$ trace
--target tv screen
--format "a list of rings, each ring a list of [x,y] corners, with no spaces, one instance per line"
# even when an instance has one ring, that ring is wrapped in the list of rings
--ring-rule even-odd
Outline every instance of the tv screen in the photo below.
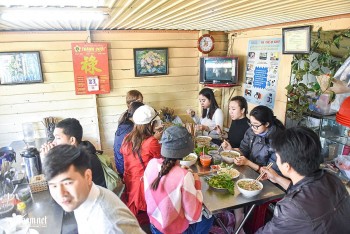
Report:
[[[238,57],[200,57],[200,83],[209,84],[236,84],[238,77]]]

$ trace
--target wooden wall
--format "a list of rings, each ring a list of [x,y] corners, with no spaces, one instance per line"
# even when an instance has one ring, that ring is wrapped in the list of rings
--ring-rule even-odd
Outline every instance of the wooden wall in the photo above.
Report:
[[[84,129],[84,137],[110,154],[113,146],[114,134],[120,114],[126,109],[125,98],[126,92],[131,89],[137,89],[143,93],[145,102],[157,109],[166,106],[174,108],[177,114],[186,121],[185,109],[190,108],[198,109],[198,93],[201,87],[198,83],[199,77],[199,59],[201,55],[197,49],[197,41],[200,32],[196,31],[91,31],[91,42],[108,42],[109,57],[111,93],[103,95],[75,95],[71,49],[71,42],[85,42],[88,38],[87,32],[72,32],[0,32],[0,51],[40,51],[44,79],[44,83],[19,85],[0,85],[0,146],[4,146],[15,140],[23,139],[21,124],[25,122],[34,122],[36,129],[36,137],[45,137],[44,127],[41,122],[44,117],[53,116],[61,119],[71,117],[79,119]],[[148,48],[151,47],[169,47],[169,75],[153,77],[134,77],[133,48]],[[227,35],[221,32],[211,32],[215,40],[215,48],[209,56],[222,56],[227,54]],[[221,90],[217,90],[217,96],[221,99]]]

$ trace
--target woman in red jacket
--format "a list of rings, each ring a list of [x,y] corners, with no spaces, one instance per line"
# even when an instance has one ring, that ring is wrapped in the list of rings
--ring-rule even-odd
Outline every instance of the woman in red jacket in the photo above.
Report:
[[[151,107],[147,105],[139,107],[134,113],[133,120],[135,124],[133,129],[125,138],[120,150],[124,157],[124,181],[126,186],[125,197],[125,202],[128,207],[137,218],[142,225],[143,221],[142,218],[145,215],[147,210],[144,193],[144,184],[143,179],[144,171],[149,161],[153,158],[161,158],[161,145],[158,143],[162,132],[156,129],[161,129],[160,119],[156,111]]]

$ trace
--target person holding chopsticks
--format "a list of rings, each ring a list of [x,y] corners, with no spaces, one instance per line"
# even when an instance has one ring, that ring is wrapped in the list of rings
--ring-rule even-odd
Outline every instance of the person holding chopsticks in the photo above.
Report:
[[[277,202],[272,220],[258,230],[257,233],[296,233],[300,234],[321,233],[334,233],[341,234],[350,233],[349,217],[350,211],[350,196],[341,180],[337,176],[319,168],[322,159],[321,154],[321,145],[320,140],[316,133],[310,129],[305,127],[293,127],[274,135],[272,142],[272,146],[276,152],[277,161],[277,165],[283,176],[279,175],[272,169],[262,168],[262,173],[266,173],[263,179],[268,179],[272,182],[280,185],[287,191],[286,196],[281,200]]]
[[[199,93],[199,101],[202,108],[203,109],[201,118],[200,119],[192,109],[188,109],[187,112],[189,114],[196,124],[196,131],[202,131],[203,135],[212,137],[212,142],[218,145],[222,144],[220,139],[222,133],[224,117],[223,116],[223,111],[219,107],[216,101],[213,90],[209,88],[203,88]]]
[[[235,165],[246,165],[257,171],[259,174],[261,166],[265,166],[272,161],[273,165],[272,168],[279,173],[280,173],[278,168],[276,164],[276,156],[274,152],[270,147],[271,143],[271,137],[278,132],[284,130],[285,128],[281,121],[277,119],[272,110],[266,106],[261,105],[254,107],[250,113],[250,120],[247,122],[250,127],[245,133],[244,137],[242,141],[238,150],[241,152],[241,156],[237,157],[235,161]],[[231,150],[232,148],[230,144],[223,145],[223,149],[227,150]]]

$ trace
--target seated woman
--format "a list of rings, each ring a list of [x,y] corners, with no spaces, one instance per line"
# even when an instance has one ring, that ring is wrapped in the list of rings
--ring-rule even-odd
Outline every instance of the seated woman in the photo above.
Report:
[[[239,148],[240,144],[244,137],[245,133],[249,127],[248,122],[249,119],[246,116],[248,112],[248,106],[247,102],[245,98],[241,96],[236,96],[231,99],[229,105],[229,113],[232,120],[230,128],[228,134],[228,141],[224,141],[221,146],[225,149],[232,148]],[[234,233],[238,228],[239,224],[241,223],[244,218],[243,208],[239,208],[234,210],[235,218],[235,226]],[[243,229],[240,233],[244,233]],[[222,215],[228,215],[223,213]]]
[[[221,139],[220,141],[223,125],[223,111],[219,107],[217,103],[215,98],[214,93],[211,88],[203,88],[199,93],[199,101],[203,109],[201,118],[195,115],[195,113],[192,109],[187,110],[187,113],[190,114],[195,123],[197,124],[196,129],[198,131],[202,131],[203,135],[207,135],[212,137],[212,142],[219,145],[221,144]]]
[[[115,132],[114,148],[114,152],[115,164],[118,172],[121,177],[123,177],[124,171],[124,159],[122,154],[120,151],[121,146],[124,139],[127,134],[131,132],[134,126],[134,121],[133,123],[132,117],[137,108],[144,105],[142,102],[132,102],[129,107],[127,112],[122,116],[118,123],[118,127],[116,133]]]
[[[125,138],[120,150],[124,157],[124,169],[125,195],[124,200],[127,206],[139,221],[141,225],[149,221],[142,218],[147,218],[146,211],[146,204],[143,185],[143,178],[144,172],[149,162],[153,158],[160,158],[161,156],[160,152],[161,148],[159,141],[162,132],[159,132],[154,135],[154,126],[159,118],[157,112],[151,107],[147,105],[143,105],[134,112],[133,119],[135,125],[133,129]]]
[[[249,128],[248,121],[249,120],[246,116],[248,112],[248,106],[247,102],[245,98],[241,96],[236,96],[232,98],[231,99],[229,105],[229,113],[232,120],[230,128],[228,134],[228,142],[226,141],[223,142],[222,145],[223,148],[227,148],[229,145],[233,148],[239,148],[241,142],[247,129]]]
[[[145,171],[144,178],[144,183],[145,195],[147,206],[147,210],[150,220],[152,233],[208,233],[213,222],[213,217],[209,218],[202,216],[202,206],[203,196],[201,190],[201,183],[197,173],[193,173],[181,167],[179,161],[193,151],[194,146],[192,138],[186,128],[178,126],[172,126],[165,130],[162,137],[162,142],[161,153],[164,159],[151,159]]]
[[[239,150],[241,152],[241,156],[237,157],[234,164],[241,165],[246,165],[250,167],[260,173],[261,166],[265,166],[271,162],[273,162],[272,168],[276,171],[280,173],[276,163],[276,156],[274,151],[270,149],[271,141],[271,137],[277,132],[285,129],[285,128],[281,121],[276,118],[272,110],[265,106],[262,105],[254,107],[250,113],[250,119],[248,123],[250,127],[246,132],[242,141],[240,145]],[[224,149],[232,149],[231,145],[228,144]]]

